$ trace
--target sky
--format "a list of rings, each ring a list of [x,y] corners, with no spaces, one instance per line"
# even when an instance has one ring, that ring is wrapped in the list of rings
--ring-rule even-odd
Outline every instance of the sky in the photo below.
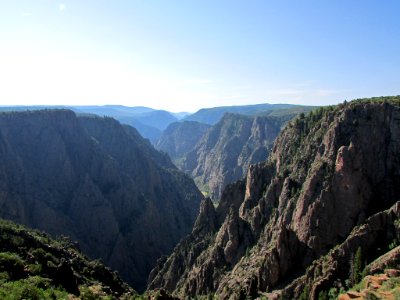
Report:
[[[146,0],[0,0],[0,105],[93,105],[116,104],[131,106],[144,106],[176,112],[185,111],[193,112],[205,107],[262,103],[288,103],[314,105],[333,104],[356,98],[400,94],[400,1],[394,0],[331,0]]]

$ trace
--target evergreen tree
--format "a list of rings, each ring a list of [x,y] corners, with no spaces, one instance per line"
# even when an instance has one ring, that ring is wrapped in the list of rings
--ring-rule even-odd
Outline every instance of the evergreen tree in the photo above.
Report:
[[[361,247],[358,247],[357,251],[356,251],[355,255],[352,256],[351,263],[350,272],[349,277],[351,285],[353,286],[356,284],[361,281],[363,267],[362,258],[362,252]]]

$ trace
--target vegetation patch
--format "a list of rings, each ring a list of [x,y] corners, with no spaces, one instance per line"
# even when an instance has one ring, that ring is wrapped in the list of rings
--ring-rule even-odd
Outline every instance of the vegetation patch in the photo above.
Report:
[[[112,271],[104,266],[100,261],[91,261],[78,250],[75,244],[65,237],[55,240],[45,234],[35,230],[29,230],[24,227],[5,220],[0,220],[0,299],[78,299],[134,299],[139,296]]]

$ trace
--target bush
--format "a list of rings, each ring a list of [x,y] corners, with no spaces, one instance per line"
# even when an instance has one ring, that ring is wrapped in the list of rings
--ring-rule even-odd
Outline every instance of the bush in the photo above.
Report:
[[[351,265],[349,277],[351,287],[352,286],[353,286],[360,282],[362,278],[363,265],[362,258],[362,251],[360,246],[357,250],[351,261]]]
[[[3,271],[8,273],[10,277],[11,278],[16,279],[20,279],[24,277],[25,273],[24,269],[24,265],[22,259],[16,254],[8,252],[0,252],[0,271]]]
[[[39,275],[42,271],[42,265],[40,264],[29,264],[28,267],[31,274],[35,275]]]
[[[308,300],[309,292],[309,287],[307,286],[305,286],[302,292],[299,297],[299,300]]]
[[[326,291],[320,291],[318,295],[318,300],[329,300],[328,296],[328,292]]]
[[[47,285],[47,281],[45,279],[38,277],[32,277],[30,278],[12,282],[8,282],[3,284],[0,290],[0,299],[9,300],[30,299],[34,300],[38,299],[68,299],[68,295],[65,291],[57,289],[53,287],[48,286],[47,288],[43,288]]]

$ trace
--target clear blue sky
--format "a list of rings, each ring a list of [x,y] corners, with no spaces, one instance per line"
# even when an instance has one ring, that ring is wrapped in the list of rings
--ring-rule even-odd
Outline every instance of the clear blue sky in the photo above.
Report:
[[[120,104],[131,106],[141,105],[177,111],[194,111],[201,107],[258,103],[274,103],[329,104],[360,97],[400,94],[400,1],[338,0],[333,1],[263,0],[129,0],[61,0],[0,0],[0,105],[32,104]]]

